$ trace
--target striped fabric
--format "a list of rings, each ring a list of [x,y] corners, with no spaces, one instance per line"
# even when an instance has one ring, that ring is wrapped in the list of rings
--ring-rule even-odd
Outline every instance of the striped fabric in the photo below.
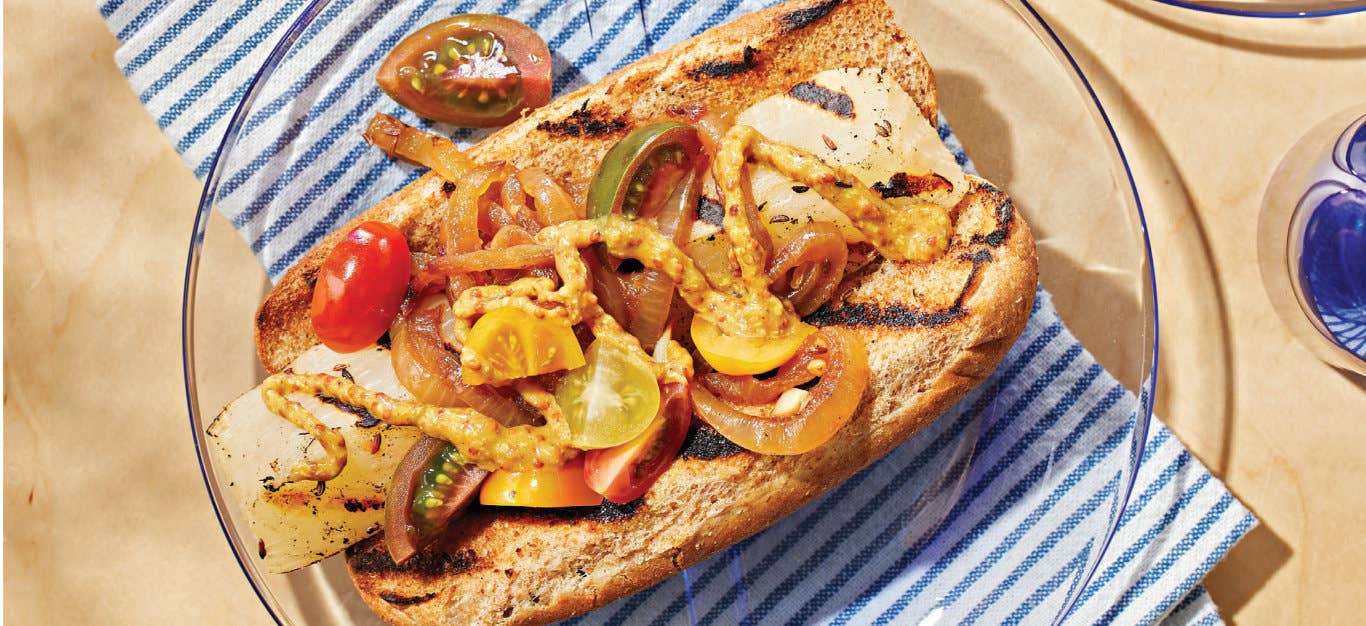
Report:
[[[1040,290],[1029,326],[994,376],[912,441],[777,525],[660,585],[577,619],[575,623],[1033,624],[1050,622],[1063,613],[1067,598],[1078,598],[1067,623],[1212,624],[1221,620],[1199,580],[1256,521],[1160,423],[1154,423],[1142,445],[1144,459],[1125,508],[1129,462],[1139,451],[1135,430],[1140,401],[1104,371],[1062,324],[1047,293]],[[560,94],[661,48],[766,4],[771,0],[711,0],[704,2],[576,0],[337,0],[320,7],[297,0],[107,0],[98,8],[122,44],[116,59],[151,114],[197,176],[206,177],[233,112],[252,78],[290,25],[306,11],[317,14],[250,109],[238,149],[219,169],[217,203],[275,279],[327,232],[419,174],[387,160],[360,140],[358,129],[377,110],[426,126],[377,92],[371,77],[381,57],[404,34],[439,17],[462,12],[494,12],[520,19],[543,35],[556,55],[555,91]],[[941,135],[970,169],[960,145],[941,119]],[[463,141],[478,140],[478,133],[437,127]],[[1103,532],[1118,519],[1118,531],[1106,547]]]

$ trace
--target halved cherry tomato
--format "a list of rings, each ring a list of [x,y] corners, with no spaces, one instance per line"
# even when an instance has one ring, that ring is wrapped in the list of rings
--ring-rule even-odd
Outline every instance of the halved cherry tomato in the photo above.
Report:
[[[588,451],[585,455],[585,478],[589,486],[613,503],[624,504],[641,497],[674,461],[686,438],[692,417],[692,402],[688,386],[676,383],[665,386],[664,397],[658,414],[645,431],[629,442],[612,448]]]
[[[569,426],[574,447],[587,450],[613,447],[630,441],[646,429],[655,417],[660,403],[660,391],[653,371],[644,354],[624,342],[600,337],[589,346],[585,366],[570,372],[556,387],[555,396]]]
[[[559,467],[549,467],[521,472],[495,471],[490,474],[480,490],[480,503],[485,505],[539,507],[561,507],[594,506],[602,504],[602,496],[590,488],[584,480],[584,458],[580,456]]]
[[[730,375],[752,375],[767,372],[785,363],[796,353],[808,336],[817,331],[814,327],[801,322],[789,333],[778,338],[733,336],[724,333],[722,329],[698,315],[694,316],[691,328],[691,336],[698,350],[708,363],[718,371]]]
[[[345,236],[327,256],[318,273],[309,312],[315,334],[330,348],[338,352],[353,352],[373,344],[389,327],[399,310],[409,283],[411,254],[405,237],[396,227],[380,222],[363,222]]]
[[[591,218],[605,218],[614,213],[633,218],[638,215],[651,216],[668,198],[675,188],[689,173],[705,165],[706,158],[697,129],[691,125],[669,121],[647,125],[632,132],[613,146],[604,157],[596,171],[587,196],[588,213]]]
[[[377,83],[393,99],[418,115],[437,121],[472,127],[494,127],[507,124],[519,117],[524,110],[541,106],[548,102],[551,94],[551,56],[545,42],[525,24],[499,15],[468,14],[454,16],[430,24],[405,38],[389,53],[377,73]]]
[[[580,367],[585,363],[584,354],[571,327],[562,320],[536,316],[521,309],[508,306],[497,308],[483,315],[471,328],[464,347],[465,360],[462,377],[465,384],[474,385],[505,382],[520,378]]]
[[[446,528],[474,499],[481,483],[490,472],[472,465],[465,465],[455,447],[439,439],[423,436],[408,452],[395,470],[385,504],[385,544],[393,561],[400,564],[438,538]]]

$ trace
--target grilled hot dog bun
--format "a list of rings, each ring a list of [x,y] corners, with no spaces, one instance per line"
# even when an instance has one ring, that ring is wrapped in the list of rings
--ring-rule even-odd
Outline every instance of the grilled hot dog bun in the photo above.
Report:
[[[881,457],[932,421],[991,373],[1023,329],[1032,306],[1038,276],[1031,232],[1005,193],[983,180],[968,176],[966,193],[954,212],[955,232],[948,254],[929,264],[877,261],[854,278],[846,295],[807,318],[813,324],[851,327],[866,343],[872,377],[858,414],[825,445],[800,456],[764,456],[746,452],[705,429],[686,444],[683,455],[642,499],[631,505],[572,512],[546,512],[476,506],[454,524],[442,542],[398,567],[389,559],[382,542],[372,539],[351,548],[346,556],[355,582],[366,602],[386,621],[399,624],[543,623],[577,615],[650,586],[775,522]],[[482,141],[468,152],[478,162],[502,160],[519,167],[540,167],[566,182],[586,180],[611,145],[636,126],[668,116],[670,108],[689,103],[739,111],[827,69],[877,67],[909,94],[925,118],[934,123],[938,108],[933,74],[925,58],[882,0],[795,0],[744,17],[644,59],[537,110]],[[257,318],[257,347],[262,363],[273,373],[316,344],[307,313],[313,281],[324,258],[344,233],[361,220],[381,220],[402,228],[414,250],[434,251],[444,184],[430,173],[396,193],[322,241],[285,275],[261,306]]]

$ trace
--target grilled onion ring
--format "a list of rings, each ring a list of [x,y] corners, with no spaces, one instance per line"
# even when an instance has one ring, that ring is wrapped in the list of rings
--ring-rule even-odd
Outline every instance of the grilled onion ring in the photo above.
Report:
[[[848,256],[847,244],[836,226],[827,222],[812,222],[801,227],[773,259],[768,270],[768,276],[771,282],[770,290],[777,295],[789,300],[799,315],[805,316],[815,311],[831,297],[843,278]]]
[[[719,372],[711,372],[698,377],[703,386],[722,399],[736,404],[763,404],[775,401],[783,392],[808,382],[823,374],[824,364],[813,366],[814,362],[822,358],[827,349],[821,346],[820,333],[815,333],[809,337],[792,359],[780,367],[775,375],[762,379],[751,376],[730,375]]]
[[[757,453],[773,455],[791,455],[804,453],[823,445],[853,416],[859,405],[869,378],[867,355],[861,340],[849,330],[838,328],[826,328],[819,331],[820,342],[827,344],[824,356],[826,367],[819,381],[812,389],[805,405],[790,416],[782,417],[749,415],[718,398],[704,387],[694,388],[693,399],[696,415],[734,443]]]

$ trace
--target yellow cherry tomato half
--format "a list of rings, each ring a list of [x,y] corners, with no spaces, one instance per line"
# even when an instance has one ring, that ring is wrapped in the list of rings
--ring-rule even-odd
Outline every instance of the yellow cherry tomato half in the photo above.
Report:
[[[755,375],[775,369],[793,357],[809,335],[817,331],[814,326],[801,322],[789,333],[780,337],[742,337],[725,334],[721,328],[699,316],[694,316],[691,328],[691,336],[699,352],[708,363],[720,373],[732,375]]]
[[[561,319],[539,317],[516,307],[500,307],[486,313],[471,328],[463,348],[477,359],[467,361],[461,377],[467,385],[505,382],[520,378],[580,367],[585,364],[585,356],[571,327]],[[476,361],[479,367],[471,366]]]
[[[599,337],[587,349],[587,364],[567,374],[555,389],[555,396],[572,434],[571,442],[574,447],[587,450],[613,447],[630,441],[642,433],[654,419],[660,405],[660,390],[652,367],[643,352],[624,341]]]
[[[559,467],[550,467],[520,472],[511,472],[500,470],[490,473],[480,489],[479,502],[484,505],[538,507],[543,508],[589,506],[596,506],[602,503],[603,497],[589,487],[584,478],[584,458],[580,456]]]

